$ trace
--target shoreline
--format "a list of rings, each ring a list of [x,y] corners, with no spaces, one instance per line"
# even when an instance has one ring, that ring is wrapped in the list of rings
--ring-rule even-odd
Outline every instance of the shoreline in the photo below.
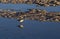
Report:
[[[0,0],[0,3],[9,4],[7,3],[18,4],[36,4],[42,6],[60,6],[60,1],[58,0]]]
[[[48,12],[44,10],[33,9],[29,9],[29,11],[25,12],[14,12],[4,11],[0,11],[0,17],[13,19],[16,18],[18,22],[19,21],[23,19],[26,20],[37,20],[42,21],[46,21],[55,22],[53,21],[59,22],[60,20],[60,12]]]

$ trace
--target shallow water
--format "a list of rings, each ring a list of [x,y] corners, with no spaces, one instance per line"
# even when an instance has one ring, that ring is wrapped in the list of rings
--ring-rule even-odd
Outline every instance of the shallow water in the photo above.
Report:
[[[29,4],[31,5],[27,4],[1,4],[0,2],[0,9],[14,9],[16,11],[27,11],[29,9],[43,9],[49,12],[60,12],[60,6],[53,7],[53,6],[48,7],[38,6],[34,4]]]
[[[23,27],[25,28],[21,29],[18,27],[19,23],[18,21],[17,23],[17,21],[13,19],[1,18],[0,19],[0,39],[60,39],[60,23],[55,22],[57,23],[51,22],[41,22],[37,21],[33,20],[35,21],[31,20],[25,20],[23,24],[25,26]],[[20,23],[20,25],[21,25],[21,24]]]
[[[0,16],[0,39],[60,39],[60,22],[41,22],[33,20],[26,20],[23,22],[24,28],[22,29],[17,26],[22,24],[20,23],[15,19],[1,18]],[[24,5],[16,4],[15,5],[11,4],[7,5],[9,4],[0,4],[0,8],[3,9],[13,9],[17,10],[20,9],[24,11],[30,8],[36,8],[38,6],[35,5],[30,5],[22,4]],[[60,10],[59,8],[60,6],[56,6],[58,7],[40,7],[41,9],[46,9],[48,11],[54,11],[59,12]],[[39,8],[39,7],[38,7],[38,8]]]

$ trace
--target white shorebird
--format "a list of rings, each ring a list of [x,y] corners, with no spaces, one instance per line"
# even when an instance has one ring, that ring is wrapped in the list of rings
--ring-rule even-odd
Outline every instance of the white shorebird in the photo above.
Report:
[[[21,23],[21,25],[17,26],[20,28],[23,28],[24,26],[22,24],[24,22],[24,19],[19,19],[21,20],[17,20]]]
[[[20,20],[21,24],[24,20],[22,19]]]

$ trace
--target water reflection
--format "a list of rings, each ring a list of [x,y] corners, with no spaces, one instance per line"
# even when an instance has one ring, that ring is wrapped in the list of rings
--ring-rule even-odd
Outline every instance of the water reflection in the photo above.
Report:
[[[24,28],[24,25],[18,25],[19,28],[22,29]]]

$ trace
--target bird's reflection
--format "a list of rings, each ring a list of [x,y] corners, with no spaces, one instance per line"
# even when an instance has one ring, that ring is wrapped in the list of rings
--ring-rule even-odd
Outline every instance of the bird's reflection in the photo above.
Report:
[[[24,25],[23,26],[22,24],[17,26],[22,29],[24,28]]]

